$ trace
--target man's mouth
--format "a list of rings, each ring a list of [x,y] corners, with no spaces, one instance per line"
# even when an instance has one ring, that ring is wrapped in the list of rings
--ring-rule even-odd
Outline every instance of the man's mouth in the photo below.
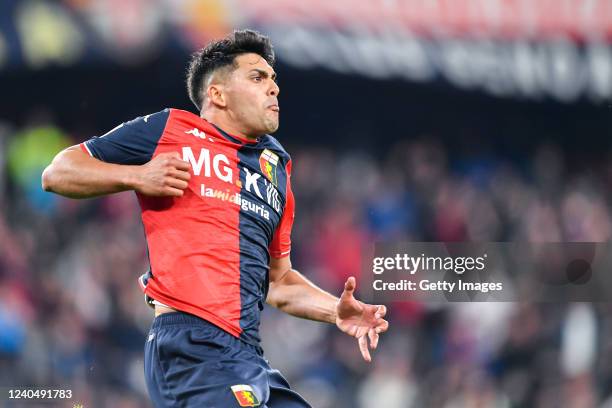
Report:
[[[280,110],[279,106],[274,104],[275,105],[269,105],[268,108],[269,109],[276,112],[279,112]]]

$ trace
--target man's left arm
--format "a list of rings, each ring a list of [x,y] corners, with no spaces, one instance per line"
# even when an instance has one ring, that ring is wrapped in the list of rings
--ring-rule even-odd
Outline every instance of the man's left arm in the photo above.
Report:
[[[292,268],[290,256],[280,258],[271,258],[270,265],[270,286],[266,302],[282,311],[297,317],[335,324],[343,332],[358,339],[359,348],[364,359],[370,363],[371,359],[369,348],[375,349],[378,343],[379,335],[388,329],[388,322],[382,318],[386,315],[386,307],[382,305],[371,305],[361,302],[354,298],[354,293],[356,282],[354,277],[350,277],[347,281],[342,295],[338,298],[319,288],[296,270]]]

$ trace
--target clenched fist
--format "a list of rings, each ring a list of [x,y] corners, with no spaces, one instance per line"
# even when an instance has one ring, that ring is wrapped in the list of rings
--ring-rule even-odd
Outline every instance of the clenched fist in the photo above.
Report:
[[[191,175],[189,172],[190,164],[182,160],[178,152],[160,153],[150,161],[139,168],[136,186],[135,190],[143,195],[164,197],[165,196],[174,196],[178,197],[183,195],[183,190],[187,188]]]

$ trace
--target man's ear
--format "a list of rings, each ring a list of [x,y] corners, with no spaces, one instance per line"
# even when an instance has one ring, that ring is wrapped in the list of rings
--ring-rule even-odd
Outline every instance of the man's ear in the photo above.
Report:
[[[207,90],[207,97],[210,102],[214,105],[218,107],[222,108],[226,107],[227,103],[225,97],[224,89],[222,84],[210,84]]]

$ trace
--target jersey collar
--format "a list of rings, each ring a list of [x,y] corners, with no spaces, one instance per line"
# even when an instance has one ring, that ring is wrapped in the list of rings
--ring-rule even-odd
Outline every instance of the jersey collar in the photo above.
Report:
[[[241,144],[255,144],[259,142],[260,138],[254,139],[256,140],[250,139],[249,139],[234,135],[231,135],[216,125],[211,123],[212,126],[225,138],[230,141],[234,143]]]

